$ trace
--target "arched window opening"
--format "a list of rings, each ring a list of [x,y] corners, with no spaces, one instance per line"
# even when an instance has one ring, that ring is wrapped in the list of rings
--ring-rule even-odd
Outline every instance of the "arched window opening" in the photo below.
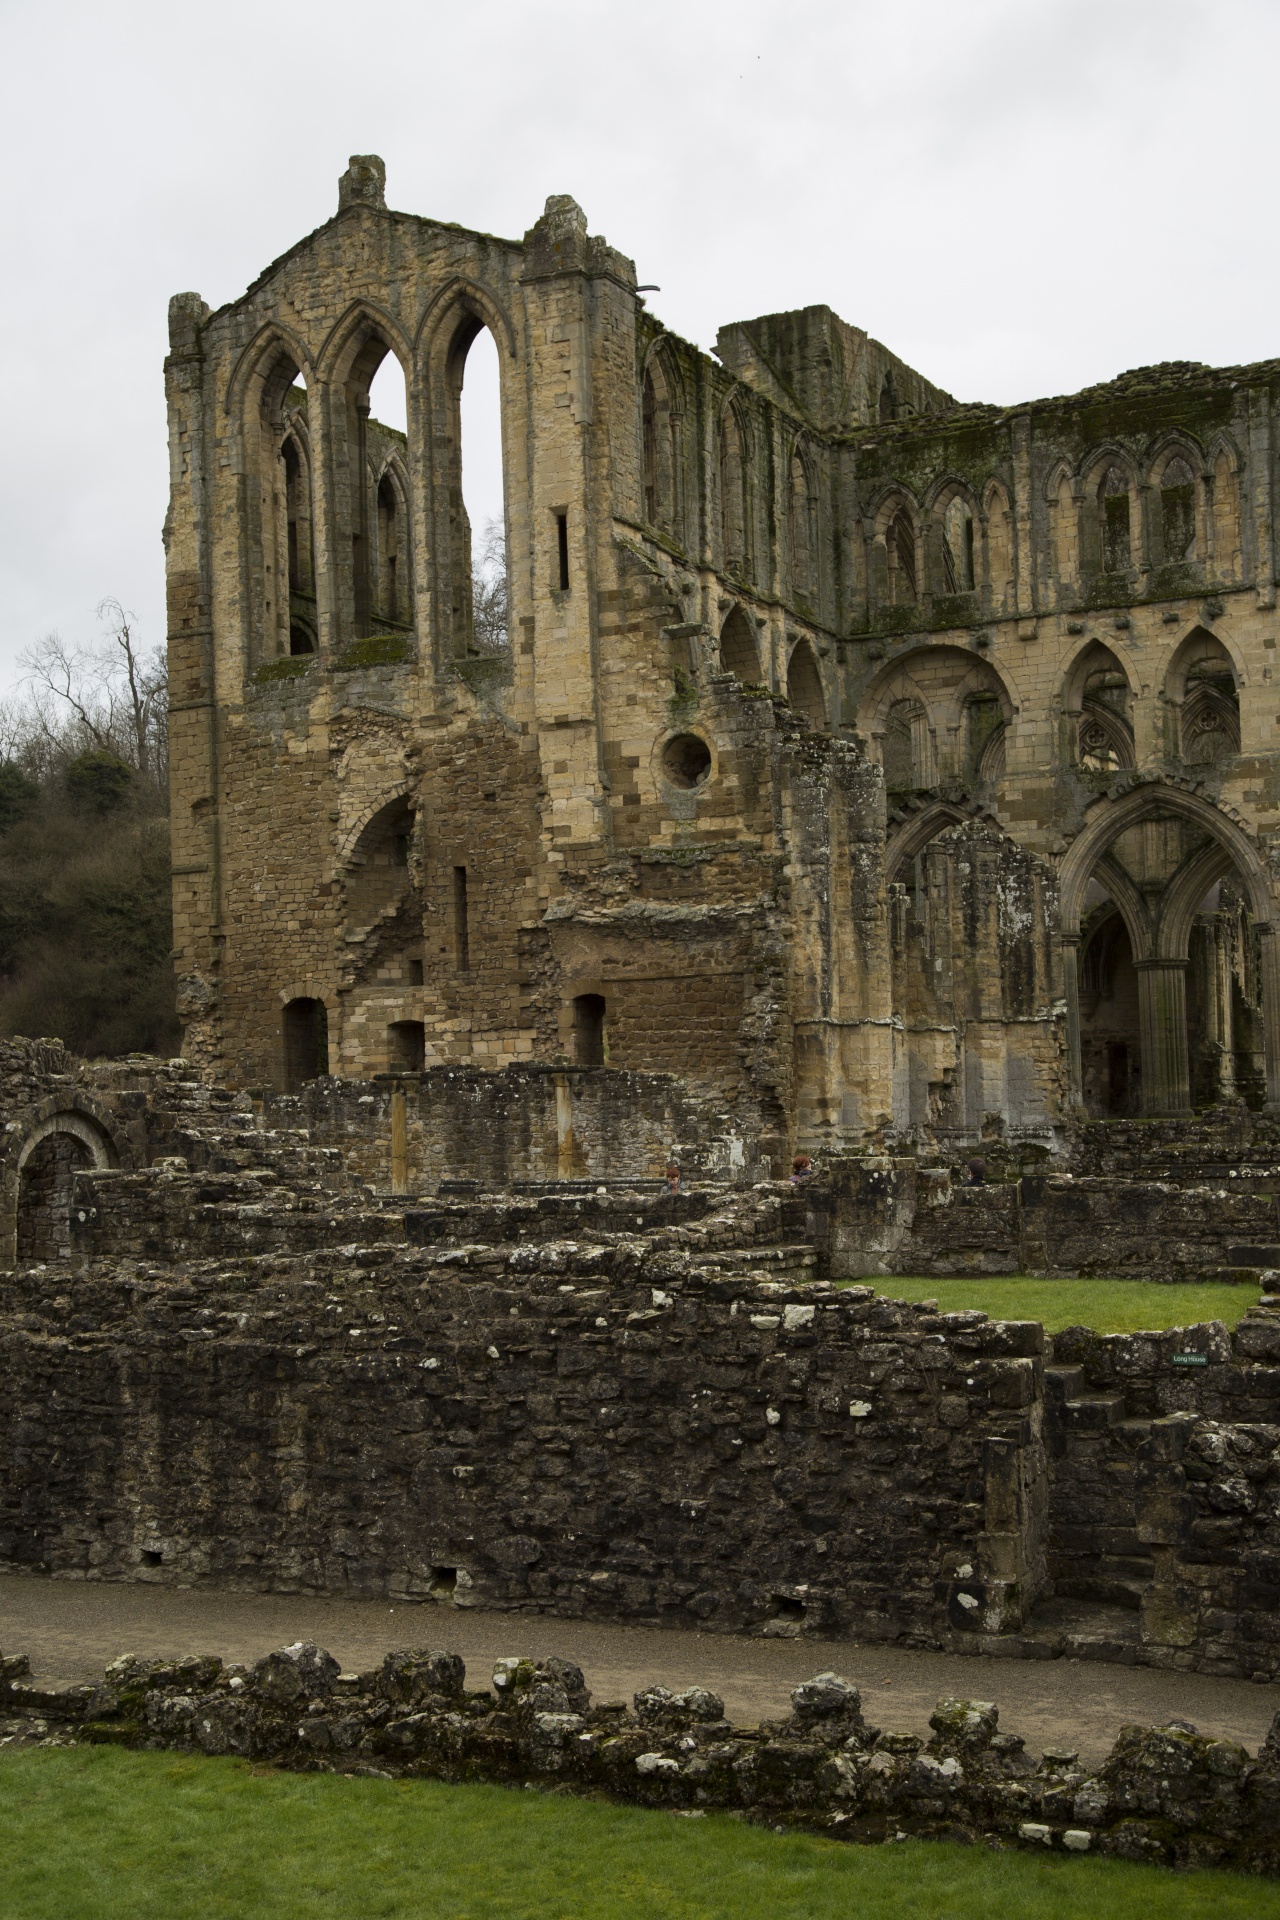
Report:
[[[286,433],[282,448],[285,485],[287,578],[291,613],[296,612],[299,597],[314,605],[315,583],[310,471],[310,461],[296,430]],[[295,420],[306,402],[305,389],[295,386],[286,397],[286,407],[292,410]]]
[[[808,602],[814,597],[813,563],[814,555],[813,523],[814,513],[808,472],[804,460],[797,452],[791,462],[790,514],[790,542],[792,590],[795,598]]]
[[[979,782],[988,783],[1002,778],[1005,770],[1005,717],[999,698],[993,691],[983,690],[970,695],[965,704],[965,720],[967,759],[970,772]]]
[[[284,1075],[286,1092],[297,1092],[308,1082],[329,1073],[329,1050],[327,1013],[324,1002],[317,998],[304,996],[289,1001],[283,1009]]]
[[[358,639],[395,631],[402,624],[388,619],[383,605],[378,494],[382,476],[393,462],[404,477],[410,470],[406,429],[407,405],[404,370],[396,354],[380,335],[370,332],[354,355],[346,375],[341,426],[345,439],[345,459],[339,459],[338,527],[345,523],[350,546],[349,583],[350,630]],[[409,512],[406,492],[397,521],[398,565],[402,576],[407,574]],[[402,592],[408,603],[407,577]]]
[[[890,369],[886,374],[880,391],[878,405],[878,416],[881,423],[893,421],[897,416],[898,406],[892,370]]]
[[[945,508],[942,524],[942,563],[944,591],[949,595],[974,590],[974,525],[971,512],[961,496],[953,496]]]
[[[1212,507],[1213,541],[1213,568],[1215,577],[1222,583],[1230,583],[1239,579],[1241,570],[1239,492],[1237,478],[1231,458],[1225,448],[1216,455],[1213,466]]]
[[[1091,772],[1110,772],[1135,766],[1131,692],[1128,680],[1117,658],[1102,643],[1094,642],[1078,661],[1072,677],[1077,693],[1077,758],[1080,765]]]
[[[315,584],[312,539],[312,496],[307,419],[307,394],[293,362],[281,355],[255,384],[257,417],[247,423],[248,456],[256,484],[249,493],[251,534],[261,565],[258,591],[253,596],[252,648],[257,659],[273,659],[288,652],[293,618],[301,614],[305,624],[314,624]]]
[[[991,610],[997,614],[1008,610],[1012,599],[1012,517],[1008,497],[1002,486],[993,483],[985,497],[986,578]]]
[[[408,627],[409,615],[405,561],[408,545],[405,503],[398,477],[387,467],[378,482],[376,501],[377,538],[376,543],[377,584],[375,619],[376,626]]]
[[[655,353],[646,369],[642,384],[642,480],[644,517],[647,523],[678,535],[680,530],[681,454],[680,426],[681,416],[673,376],[662,351]]]
[[[502,394],[499,350],[488,327],[471,320],[456,335],[451,363],[456,384],[458,473],[450,504],[454,522],[454,644],[457,655],[494,656],[509,648],[509,584],[502,437]],[[546,571],[554,585],[562,574],[558,547]],[[566,534],[572,531],[566,514]]]
[[[1238,697],[1232,675],[1213,672],[1208,666],[1189,672],[1182,716],[1182,757],[1187,764],[1206,764],[1238,754],[1240,750],[1240,726]]]
[[[411,883],[410,860],[415,819],[407,799],[402,796],[388,803],[367,823],[348,859],[345,874],[346,913],[348,932],[366,927],[399,904]]]
[[[313,654],[316,650],[314,633],[298,619],[291,620],[289,652],[291,656],[304,656]]]
[[[1108,574],[1128,573],[1131,562],[1131,517],[1129,483],[1119,467],[1112,466],[1107,470],[1099,489],[1099,502],[1101,511],[1103,571]]]
[[[1109,899],[1102,898],[1089,915],[1081,945],[1079,971],[1082,1094],[1087,1113],[1096,1118],[1126,1118],[1142,1111],[1142,1074],[1138,977],[1124,920]],[[1102,890],[1093,882],[1090,889],[1096,897]]]
[[[595,993],[587,993],[575,997],[573,1004],[575,1063],[582,1068],[607,1065],[606,1004],[604,997]]]
[[[1059,480],[1051,502],[1054,572],[1061,593],[1069,596],[1079,581],[1079,527],[1077,507],[1071,479],[1065,472]]]
[[[931,784],[928,774],[929,744],[927,715],[923,703],[918,699],[906,697],[892,702],[887,711],[882,748],[882,761],[886,788],[890,795],[903,795]]]
[[[657,402],[651,373],[645,372],[642,393],[642,453],[644,508],[645,519],[651,526],[658,523],[658,506]]]
[[[17,1229],[17,1258],[20,1266],[67,1258],[71,1250],[71,1207],[75,1174],[93,1165],[93,1157],[84,1142],[68,1131],[53,1130],[31,1150],[19,1174]]]
[[[406,1020],[390,1023],[387,1030],[389,1072],[420,1073],[425,1069],[425,1024],[421,1021]]]
[[[917,598],[916,548],[914,526],[908,510],[903,506],[896,511],[888,526],[886,538],[886,554],[888,569],[888,599],[890,605],[901,606],[915,605]]]
[[[1233,660],[1222,643],[1210,632],[1200,627],[1188,635],[1175,654],[1166,677],[1165,695],[1178,718],[1178,750],[1186,764],[1208,764],[1240,753],[1240,705]]]
[[[787,699],[794,713],[808,722],[814,729],[823,729],[826,725],[826,711],[820,671],[810,643],[806,640],[800,640],[793,649],[788,666],[787,685]]]
[[[1190,465],[1180,457],[1175,457],[1166,464],[1160,483],[1160,518],[1164,559],[1169,565],[1193,560],[1195,556],[1196,526],[1195,482]]]
[[[733,674],[743,685],[758,685],[762,679],[760,660],[756,638],[751,621],[740,606],[735,606],[730,612],[720,633],[720,662],[722,670]]]
[[[748,564],[748,512],[746,482],[746,464],[742,430],[734,408],[727,408],[721,422],[720,478],[723,556],[726,569],[745,574]]]

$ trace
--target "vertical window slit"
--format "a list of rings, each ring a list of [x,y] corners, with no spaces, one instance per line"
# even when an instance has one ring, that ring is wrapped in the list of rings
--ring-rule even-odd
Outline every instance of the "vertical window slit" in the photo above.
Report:
[[[558,577],[560,591],[567,591],[570,585],[569,572],[569,558],[567,520],[567,514],[559,512],[556,516],[558,547]]]
[[[454,919],[456,964],[459,971],[469,970],[469,940],[467,870],[465,866],[455,866],[453,870],[454,882]]]

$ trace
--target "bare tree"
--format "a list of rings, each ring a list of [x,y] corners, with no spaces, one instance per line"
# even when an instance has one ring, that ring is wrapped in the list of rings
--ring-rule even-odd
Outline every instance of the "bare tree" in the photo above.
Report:
[[[473,645],[477,652],[490,655],[506,651],[509,645],[509,594],[505,532],[501,521],[490,519],[486,524],[479,559],[472,564]]]
[[[28,756],[43,760],[93,750],[110,753],[134,767],[147,780],[161,786],[167,774],[167,672],[163,650],[141,651],[135,636],[136,618],[112,597],[102,600],[96,612],[106,631],[98,645],[65,642],[57,633],[50,633],[20,656],[26,700],[25,720],[29,736]],[[7,739],[5,715],[0,712],[0,750]],[[22,731],[23,715],[14,714],[14,733]]]

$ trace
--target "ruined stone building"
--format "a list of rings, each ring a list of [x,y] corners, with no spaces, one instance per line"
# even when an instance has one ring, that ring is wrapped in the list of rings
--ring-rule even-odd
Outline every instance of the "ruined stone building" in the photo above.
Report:
[[[546,1121],[569,1170],[585,1165],[574,1103],[604,1098],[580,1069],[611,1068],[613,1149],[644,1166],[691,1133],[728,1167],[884,1139],[1051,1138],[1071,1115],[1166,1114],[1280,1096],[1276,847],[1280,838],[1274,511],[1280,361],[1222,371],[1184,362],[1144,368],[1073,396],[1007,407],[959,403],[824,306],[724,326],[712,358],[666,331],[637,290],[635,269],[558,196],[518,243],[386,208],[381,161],[357,156],[341,181],[338,212],[217,313],[189,293],[171,303],[169,581],[176,949],[189,1057],[241,1086],[294,1090],[317,1076],[434,1075],[472,1097],[494,1068],[528,1138]],[[459,451],[460,397],[471,343],[487,327],[499,354],[511,640],[499,649],[477,642]],[[387,353],[406,375],[407,437],[369,417],[369,383]],[[447,1102],[440,1151],[466,1172]]]

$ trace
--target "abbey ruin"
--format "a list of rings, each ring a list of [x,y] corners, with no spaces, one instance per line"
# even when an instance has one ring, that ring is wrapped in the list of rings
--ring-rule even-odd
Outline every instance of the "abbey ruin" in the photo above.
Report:
[[[49,1041],[0,1045],[0,1567],[72,1578],[213,1582],[786,1634],[823,1632],[1045,1658],[1063,1655],[1280,1677],[1280,728],[1274,530],[1280,367],[1152,366],[1077,395],[1007,408],[957,402],[825,307],[726,325],[710,358],[650,313],[632,267],[560,196],[517,243],[386,208],[380,160],[353,158],[333,217],[216,313],[190,293],[170,304],[168,557],[175,950],[185,1057],[78,1063]],[[1111,1337],[884,1299],[894,1277],[979,1273],[1253,1281],[1263,1300],[1239,1322]],[[478,625],[459,447],[467,353],[487,328],[500,359],[509,635]],[[407,434],[371,416],[370,383],[388,354],[405,372]]]
[[[711,1112],[724,1166],[899,1137],[1052,1136],[1072,1115],[1158,1115],[1280,1098],[1276,835],[1274,393],[1280,369],[1160,365],[1072,397],[1007,408],[958,403],[826,308],[726,325],[712,359],[666,332],[637,292],[635,269],[559,197],[518,244],[385,209],[380,161],[360,157],[342,179],[340,212],[216,314],[192,294],[173,301],[168,379],[173,485],[168,519],[176,931],[188,1055],[243,1084],[291,1089],[324,1070],[349,1078],[416,1068],[596,1067],[669,1075]],[[468,349],[488,327],[500,353],[511,647],[477,651],[457,424]],[[387,353],[404,367],[408,441],[368,417],[369,382]]]

